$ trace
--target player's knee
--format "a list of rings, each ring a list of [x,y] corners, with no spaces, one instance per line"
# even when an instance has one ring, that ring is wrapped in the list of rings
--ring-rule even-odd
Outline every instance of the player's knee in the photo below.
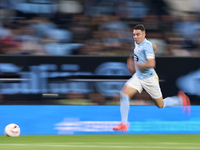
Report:
[[[163,108],[163,104],[157,104],[158,109],[159,108]]]
[[[122,99],[126,98],[130,99],[128,94],[127,94],[122,91],[120,91],[120,99]]]
[[[121,97],[126,96],[128,96],[125,92],[121,91],[119,93]]]
[[[154,99],[153,100],[155,104],[158,108],[163,108],[164,104],[163,99],[161,96],[160,98]]]

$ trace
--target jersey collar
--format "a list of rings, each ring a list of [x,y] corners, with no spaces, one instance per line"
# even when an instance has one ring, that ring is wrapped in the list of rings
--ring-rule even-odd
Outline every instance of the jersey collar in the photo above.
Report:
[[[137,45],[141,45],[146,42],[147,39],[146,38],[143,40],[144,41]]]

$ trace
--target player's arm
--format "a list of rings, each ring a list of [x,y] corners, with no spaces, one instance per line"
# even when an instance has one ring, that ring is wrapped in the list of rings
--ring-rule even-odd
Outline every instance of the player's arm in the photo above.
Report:
[[[135,72],[135,64],[133,58],[133,57],[131,54],[127,60],[127,66],[130,74],[134,74]]]
[[[152,43],[153,48],[154,52],[154,54],[157,50],[157,45],[154,43]]]
[[[155,59],[151,58],[149,60],[148,58],[146,62],[141,62],[137,63],[137,66],[139,70],[141,70],[149,68],[155,68],[155,63],[156,65]]]
[[[155,68],[156,63],[155,58],[155,50],[157,50],[157,45],[153,43],[152,47],[151,45],[147,45],[146,48],[146,52],[145,50],[147,61],[145,62],[138,62],[137,65],[138,69],[141,70],[149,68]]]

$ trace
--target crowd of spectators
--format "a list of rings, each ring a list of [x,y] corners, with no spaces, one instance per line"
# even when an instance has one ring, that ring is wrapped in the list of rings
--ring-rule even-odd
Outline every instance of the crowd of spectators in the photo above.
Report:
[[[129,55],[133,47],[132,29],[136,24],[141,23],[145,25],[147,32],[147,38],[158,45],[157,56],[200,56],[200,20],[198,11],[188,12],[182,12],[176,15],[170,12],[174,11],[166,0],[0,0],[0,54],[33,55]]]

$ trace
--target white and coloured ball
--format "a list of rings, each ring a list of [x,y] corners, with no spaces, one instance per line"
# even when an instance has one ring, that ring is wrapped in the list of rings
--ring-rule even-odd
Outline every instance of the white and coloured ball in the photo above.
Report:
[[[9,124],[5,127],[4,134],[9,137],[18,137],[20,134],[20,127],[16,124],[12,123],[10,124]]]

